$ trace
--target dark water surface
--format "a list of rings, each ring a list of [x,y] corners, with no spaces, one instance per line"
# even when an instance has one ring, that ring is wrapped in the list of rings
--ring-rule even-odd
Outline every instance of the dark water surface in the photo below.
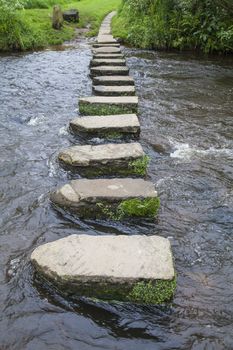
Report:
[[[70,180],[70,176],[57,165],[56,157],[60,149],[76,142],[67,131],[68,121],[77,115],[78,97],[91,94],[91,81],[87,78],[90,55],[89,47],[85,42],[65,49],[0,57],[0,220],[1,224],[0,245],[0,349],[20,350],[105,349],[125,350],[176,349],[233,349],[233,266],[232,262],[233,202],[233,65],[232,59],[200,59],[187,55],[127,50],[128,63],[134,75],[140,100],[141,141],[145,150],[151,157],[149,177],[156,185],[161,198],[162,205],[158,223],[120,224],[80,221],[58,213],[49,205],[48,192]],[[32,250],[38,245],[64,237],[70,234],[83,232],[93,234],[159,234],[171,240],[178,277],[178,286],[173,305],[163,308],[148,306],[81,301],[75,305],[68,303],[51,290],[36,287],[29,259]],[[103,142],[97,139],[92,142]]]

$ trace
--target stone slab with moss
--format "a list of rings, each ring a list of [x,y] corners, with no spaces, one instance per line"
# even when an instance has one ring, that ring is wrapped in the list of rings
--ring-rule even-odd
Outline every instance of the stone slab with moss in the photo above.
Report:
[[[91,236],[84,234],[79,235],[72,235],[62,239],[42,245],[35,249],[31,256],[31,260],[37,272],[46,280],[53,284],[61,293],[74,300],[78,300],[82,296],[107,300],[111,300],[133,302],[145,304],[161,304],[172,301],[175,292],[176,282],[171,248],[169,240],[158,236],[146,236],[142,235],[128,236],[123,235],[115,236],[110,235],[100,236]]]
[[[94,48],[108,47],[109,45],[107,44],[103,44],[95,43],[92,45],[93,47]],[[118,43],[114,43],[110,45],[112,46],[113,47],[115,47],[120,48],[120,44]]]
[[[133,113],[137,113],[138,109],[138,97],[134,96],[121,96],[113,97],[107,96],[109,97],[103,96],[93,96],[89,97],[79,98],[79,110],[82,115],[109,115]]]
[[[93,86],[93,92],[98,96],[134,96],[136,91],[135,92],[135,87],[131,85],[127,86],[106,86],[96,85],[98,86]]]
[[[159,199],[153,183],[142,179],[128,178],[115,178],[111,179],[82,179],[74,180],[54,192],[50,194],[51,201],[57,206],[66,209],[80,217],[87,218],[103,218],[113,220],[121,220],[132,217],[148,218],[153,219],[157,216],[160,205]]]
[[[126,60],[124,59],[118,59],[120,58],[112,59],[107,58],[105,59],[96,59],[96,58],[92,60],[90,64],[92,67],[103,66],[125,66],[126,64]]]
[[[129,76],[99,76],[97,77],[93,77],[93,84],[96,85],[117,86],[116,85],[122,86],[127,85],[135,85],[133,77]]]
[[[101,65],[103,66],[91,67],[90,72],[92,77],[93,76],[106,76],[110,75],[111,76],[115,75],[120,76],[127,76],[129,73],[129,68],[125,66],[113,66],[105,65],[107,66]]]
[[[139,135],[140,131],[140,124],[138,118],[136,114],[126,114],[124,115],[115,115],[99,116],[95,116],[77,117],[70,122],[70,128],[73,133],[78,134],[83,133],[90,134],[90,138],[91,137],[98,135],[99,137],[103,136],[107,137],[108,135],[113,136],[115,132],[118,135],[126,135],[128,134]]]
[[[123,59],[125,57],[124,54],[120,53],[118,54],[114,54],[115,53],[111,54],[97,54],[93,55],[93,59]]]
[[[61,151],[58,157],[59,161],[67,167],[76,172],[78,171],[80,174],[84,174],[89,177],[92,177],[98,175],[106,175],[111,174],[128,176],[126,175],[132,175],[145,176],[147,169],[147,162],[144,161],[146,157],[141,145],[136,142],[132,143],[111,143],[100,145],[81,145],[70,147]]]

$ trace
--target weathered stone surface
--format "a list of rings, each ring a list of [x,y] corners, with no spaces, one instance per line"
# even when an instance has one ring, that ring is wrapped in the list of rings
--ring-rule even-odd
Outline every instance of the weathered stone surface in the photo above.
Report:
[[[129,68],[125,66],[99,66],[97,67],[91,67],[91,75],[94,76],[99,76],[101,75],[103,76],[112,75],[110,76],[115,75],[121,76],[122,75],[124,76],[129,74]]]
[[[72,22],[77,22],[75,23],[79,22],[79,12],[75,9],[69,9],[71,10],[64,11],[63,14],[63,18],[65,21]]]
[[[173,288],[169,294],[165,288],[157,292],[159,297],[146,298],[144,294],[135,296],[135,287],[140,286],[144,281],[145,285],[155,285],[154,290],[156,295],[156,284],[159,288],[161,282],[169,286],[175,278],[171,248],[169,240],[158,236],[145,236],[141,235],[129,236],[122,235],[116,236],[109,235],[101,236],[91,236],[83,234],[81,235],[72,235],[62,239],[39,246],[33,252],[31,256],[31,262],[41,276],[52,283],[67,297],[72,296],[73,299],[77,299],[81,296],[130,301],[136,301],[142,303],[157,303],[167,301],[173,296],[174,290]]]
[[[108,44],[117,43],[116,39],[114,39],[114,38],[111,34],[105,35],[99,34],[97,38],[97,42],[100,44]]]
[[[136,212],[126,212],[126,217],[134,216],[143,217],[148,217],[156,216],[156,212],[148,212],[143,212],[143,201],[154,200],[158,200],[157,193],[155,190],[153,183],[142,179],[124,178],[116,178],[112,179],[82,179],[74,180],[52,193],[50,197],[53,203],[56,205],[67,209],[81,217],[106,218],[115,218],[115,216],[110,215],[115,209],[118,210],[120,204],[126,201],[131,200],[139,201],[140,209]],[[108,207],[108,211],[104,209]]]
[[[97,54],[93,55],[93,59],[123,59],[125,56],[124,55],[120,53],[116,54],[112,53],[114,54]]]
[[[93,77],[93,84],[96,85],[102,85],[113,86],[120,85],[118,86],[130,85],[134,85],[134,81],[133,77],[129,76],[99,76],[97,77]]]
[[[109,47],[110,45],[110,44],[103,44],[99,43],[95,43],[91,46],[94,48]],[[118,43],[111,43],[111,48],[112,47],[115,47],[120,48],[120,44]]]
[[[94,91],[96,95],[103,96],[134,96],[135,94],[135,88],[133,85],[125,86],[106,86],[96,85],[98,86],[93,86],[93,91]]]
[[[112,143],[101,145],[87,145],[75,146],[62,150],[59,154],[58,159],[67,166],[80,170],[89,169],[88,175],[92,178],[92,170],[95,177],[96,172],[101,175],[106,174],[111,174],[113,173],[117,175],[122,173],[130,174],[134,174],[134,167],[130,167],[131,162],[142,159],[145,155],[144,151],[139,143],[124,143],[120,144]]]
[[[63,17],[61,9],[59,5],[55,5],[53,8],[52,26],[54,29],[59,30],[60,30],[63,24]]]
[[[120,48],[117,47],[107,46],[106,47],[102,47],[93,49],[93,54],[104,54],[102,53],[106,54],[117,53],[121,53],[121,52]]]
[[[114,59],[110,59],[106,58],[108,59],[93,59],[91,62],[91,66],[95,67],[98,66],[125,66],[126,64],[126,60],[124,59],[118,59],[120,58]]]
[[[100,116],[96,116],[78,117],[70,122],[70,127],[74,133],[85,132],[85,133],[96,134],[108,135],[110,132],[110,135],[116,133],[114,132],[125,134],[131,133],[134,134],[139,134],[140,130],[140,124],[138,118],[136,114],[128,114],[124,115],[116,115]]]
[[[82,115],[103,115],[116,114],[133,113],[137,113],[138,105],[138,97],[134,96],[120,96],[116,97],[94,96],[89,97],[79,98],[79,110]]]

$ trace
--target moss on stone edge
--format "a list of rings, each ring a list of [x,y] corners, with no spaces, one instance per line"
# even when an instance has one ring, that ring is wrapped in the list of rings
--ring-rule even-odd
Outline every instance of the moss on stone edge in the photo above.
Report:
[[[143,157],[137,160],[131,161],[129,164],[129,168],[133,170],[133,174],[137,175],[142,176],[146,175],[147,171],[147,167],[148,167],[150,161],[150,157],[148,156],[143,156]]]
[[[175,291],[176,287],[176,277],[172,280],[157,280],[157,281],[153,283],[152,281],[148,282],[141,281],[136,284],[135,285],[132,290],[129,294],[127,298],[129,301],[138,302],[136,303],[155,304],[161,304],[165,302],[169,302],[174,296]]]
[[[100,104],[96,104],[82,103],[80,100],[79,107],[80,114],[85,115],[114,115],[128,113],[137,113],[137,105],[114,105]]]
[[[110,219],[115,221],[119,221],[125,218],[130,217],[135,217],[156,218],[157,214],[160,207],[160,199],[157,197],[153,198],[141,199],[135,198],[131,199],[122,201],[115,209],[113,206],[102,203],[97,203],[96,205],[106,217]]]

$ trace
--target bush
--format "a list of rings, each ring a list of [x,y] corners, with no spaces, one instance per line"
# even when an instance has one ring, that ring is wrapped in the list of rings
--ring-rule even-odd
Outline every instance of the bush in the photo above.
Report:
[[[132,45],[144,48],[151,48],[168,49],[172,48],[181,49],[197,49],[207,53],[216,51],[225,52],[233,52],[233,27],[232,23],[233,11],[233,4],[232,0],[123,0],[119,15],[114,19],[113,26],[114,35],[118,36]]]

